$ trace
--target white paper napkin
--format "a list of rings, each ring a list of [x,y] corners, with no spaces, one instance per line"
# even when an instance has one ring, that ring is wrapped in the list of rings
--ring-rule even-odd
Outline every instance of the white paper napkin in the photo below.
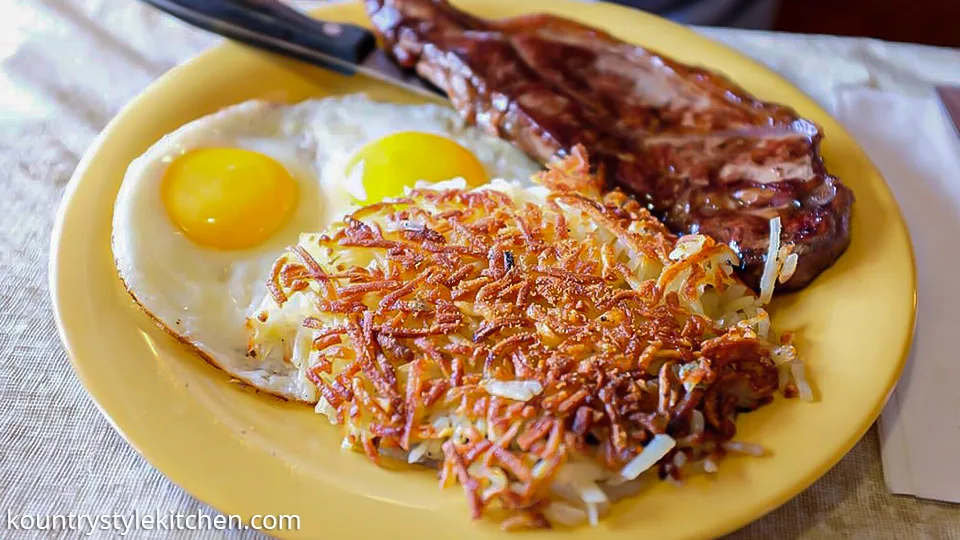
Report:
[[[879,167],[898,200],[910,229],[918,265],[918,320],[912,353],[903,376],[880,420],[883,467],[887,485],[891,492],[960,503],[960,348],[960,173],[960,140],[932,90],[927,97],[917,98],[860,88],[838,91],[835,112]]]

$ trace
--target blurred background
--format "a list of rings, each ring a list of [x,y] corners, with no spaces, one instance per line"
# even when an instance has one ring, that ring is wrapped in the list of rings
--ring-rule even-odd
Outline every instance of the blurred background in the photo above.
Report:
[[[872,37],[886,40],[911,42],[960,48],[960,0],[607,0],[615,3],[640,8],[683,23],[808,33]]]

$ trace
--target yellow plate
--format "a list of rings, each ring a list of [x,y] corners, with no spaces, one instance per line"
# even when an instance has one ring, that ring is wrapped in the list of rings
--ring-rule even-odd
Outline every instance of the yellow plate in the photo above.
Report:
[[[392,472],[375,467],[363,456],[339,450],[337,430],[307,407],[285,404],[244,389],[161,333],[133,305],[118,281],[109,246],[112,205],[128,163],[165,134],[198,117],[247,99],[260,98],[292,102],[309,97],[364,90],[381,99],[417,100],[361,78],[350,79],[233,45],[223,45],[165,74],[117,116],[85,156],[67,190],[53,236],[50,282],[60,332],[80,379],[114,425],[147,460],[187,491],[221,511],[248,517],[257,514],[299,514],[302,522],[298,537],[429,538],[439,533],[450,539],[500,535],[496,522],[471,523],[461,489],[438,490],[434,475],[423,472]],[[851,186],[856,195],[852,243],[846,254],[808,289],[776,301],[774,321],[778,327],[795,329],[820,401],[812,404],[781,400],[761,410],[741,417],[739,439],[759,443],[772,450],[772,457],[727,459],[714,479],[696,478],[682,488],[662,483],[636,498],[620,503],[599,528],[551,532],[563,538],[682,538],[715,536],[735,529],[782,504],[821,476],[852,447],[874,421],[898,378],[910,343],[915,311],[915,272],[907,231],[891,193],[865,154],[835,120],[782,78],[737,53],[665,20],[616,6],[556,0],[462,0],[459,5],[482,16],[499,17],[546,10],[599,26],[626,40],[663,51],[680,60],[717,69],[762,98],[788,104],[823,126],[826,136],[823,151],[829,169]],[[326,19],[366,24],[360,5],[341,3],[316,12]]]

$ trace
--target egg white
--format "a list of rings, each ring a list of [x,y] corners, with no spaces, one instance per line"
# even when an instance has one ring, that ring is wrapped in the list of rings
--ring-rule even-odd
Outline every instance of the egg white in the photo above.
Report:
[[[322,230],[349,209],[355,196],[362,195],[362,188],[343,173],[353,153],[372,141],[391,133],[414,130],[444,135],[473,152],[492,178],[526,178],[540,168],[515,148],[465,125],[455,111],[438,105],[402,105],[372,101],[361,94],[283,105],[254,101],[238,104],[192,122],[165,136],[129,166],[115,204],[112,238],[113,253],[122,282],[141,308],[168,332],[232,376],[266,392],[297,401],[316,402],[316,389],[291,362],[293,344],[277,347],[255,357],[248,356],[250,334],[244,325],[267,295],[265,283],[274,260],[302,234]],[[292,216],[279,232],[260,245],[248,249],[223,251],[200,246],[187,239],[169,219],[159,193],[164,171],[176,157],[191,150],[211,147],[243,148],[268,155],[286,167],[299,186],[299,200]]]

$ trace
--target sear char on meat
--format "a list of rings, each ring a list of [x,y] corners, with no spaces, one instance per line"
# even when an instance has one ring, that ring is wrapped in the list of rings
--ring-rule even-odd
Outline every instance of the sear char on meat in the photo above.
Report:
[[[743,260],[742,278],[756,289],[769,243],[770,218],[781,216],[783,241],[798,254],[797,269],[781,290],[794,290],[804,287],[843,253],[850,241],[851,190],[826,172],[818,149],[823,134],[818,126],[800,117],[789,107],[761,101],[719,74],[680,63],[640,47],[627,44],[599,30],[552,15],[535,15],[495,21],[480,19],[459,10],[443,0],[366,0],[366,9],[375,28],[395,60],[445,91],[465,120],[496,136],[509,141],[542,163],[567,155],[576,144],[583,144],[610,187],[619,186],[636,195],[676,233],[704,233],[735,248]]]

